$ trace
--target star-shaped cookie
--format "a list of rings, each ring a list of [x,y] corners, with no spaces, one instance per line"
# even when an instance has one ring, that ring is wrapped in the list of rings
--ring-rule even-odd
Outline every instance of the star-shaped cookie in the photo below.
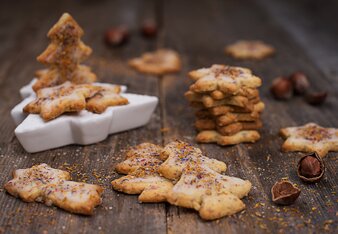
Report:
[[[113,181],[112,180],[112,185],[115,190],[130,194],[140,194],[139,201],[144,202],[159,202],[166,201],[166,196],[173,185],[171,181],[161,176],[158,172],[159,165],[163,162],[160,158],[160,154],[162,150],[162,147],[149,143],[143,143],[128,150],[126,154],[126,160],[120,163],[116,167],[116,171],[120,173],[129,174]]]
[[[173,184],[171,181],[161,176],[158,172],[158,166],[147,166],[145,167],[139,167],[134,171],[127,175],[113,181],[112,180],[112,185],[115,190],[129,194],[140,194],[138,198],[140,202],[161,202],[166,201],[167,195],[172,188]]]
[[[57,117],[66,112],[77,112],[82,110],[86,108],[86,99],[94,95],[101,87],[89,85],[75,85],[67,81],[61,85],[47,88],[40,89],[37,93],[37,98],[33,101],[28,104],[23,108],[24,112],[38,114],[46,121],[52,120]]]
[[[271,46],[261,41],[250,41],[242,40],[234,43],[226,47],[225,50],[226,54],[228,54],[238,59],[254,59],[259,60],[269,56],[275,53],[275,49]]]
[[[120,95],[120,87],[118,86],[102,86],[99,91],[95,93],[95,95],[91,97],[87,100],[86,109],[89,111],[96,113],[101,113],[103,112],[110,106],[126,105],[129,103],[128,100]]]
[[[286,140],[282,146],[282,150],[287,151],[317,152],[319,156],[323,157],[330,151],[338,151],[338,129],[334,128],[325,128],[318,125],[314,123],[308,123],[302,126],[296,127],[281,128],[280,133],[282,137],[286,138]]]
[[[123,161],[117,164],[115,168],[118,173],[124,174],[128,174],[136,170],[137,168],[142,167],[150,167],[154,166],[159,165],[163,162],[160,158],[160,154],[163,148],[160,146],[154,144],[148,143],[143,143],[136,146],[130,148],[126,153],[126,159]]]
[[[184,167],[192,160],[199,158],[204,164],[217,172],[224,172],[226,169],[226,165],[224,162],[213,159],[207,157],[202,154],[201,150],[185,142],[176,140],[166,145],[163,150],[160,156],[162,160],[166,160],[160,165],[159,170],[158,170],[160,174],[169,179],[173,180],[177,180],[180,176]]]
[[[52,168],[45,163],[25,169],[18,169],[13,172],[13,179],[6,183],[4,187],[11,195],[18,197],[27,202],[44,202],[47,206],[54,205],[70,212],[88,215],[92,214],[95,207],[101,203],[101,195],[103,192],[103,188],[97,185],[83,183],[70,181],[70,175],[68,172]]]
[[[19,197],[23,200],[27,202],[33,202],[36,200],[40,200],[44,193],[43,191],[47,184],[53,183],[57,183],[61,180],[69,180],[71,175],[67,172],[49,167],[48,165],[43,163],[43,164],[33,166],[33,167],[25,169],[18,169],[13,172],[13,179],[5,184],[5,188],[12,196]]]
[[[242,87],[251,88],[256,88],[260,86],[262,82],[260,78],[252,74],[251,70],[245,68],[228,66],[224,65],[213,65],[209,68],[204,68],[193,71],[188,74],[190,78],[196,81],[193,85],[190,86],[190,90],[200,93],[209,92],[217,90],[227,93],[236,94]]]
[[[180,71],[181,67],[181,62],[180,57],[178,53],[172,50],[166,49],[160,49],[156,51],[144,53],[140,58],[136,58],[129,60],[128,64],[139,72],[152,74],[155,75],[162,75],[176,72]]]
[[[260,139],[260,135],[258,131],[252,130],[246,130],[240,131],[230,136],[225,136],[214,130],[204,130],[206,131],[201,131],[196,137],[196,141],[202,143],[216,143],[220,145],[231,145],[238,144],[246,142],[252,143],[255,142]]]
[[[185,166],[177,183],[176,183],[167,197],[168,202],[174,205],[190,208],[197,210],[202,218],[206,220],[212,220],[236,213],[244,209],[245,205],[240,199],[247,195],[251,188],[251,184],[249,181],[240,179],[239,178],[222,175],[213,170],[204,163],[199,158],[192,160]]]

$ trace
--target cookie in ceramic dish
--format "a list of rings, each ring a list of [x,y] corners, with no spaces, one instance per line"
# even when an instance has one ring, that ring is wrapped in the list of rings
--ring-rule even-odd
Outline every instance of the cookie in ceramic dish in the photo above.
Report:
[[[96,76],[88,66],[79,64],[88,57],[92,53],[92,49],[84,44],[81,39],[84,33],[83,29],[78,24],[69,13],[64,13],[59,20],[49,31],[47,35],[51,42],[47,47],[37,58],[39,62],[48,66],[47,69],[38,70],[36,73],[37,80],[33,86],[33,90],[36,91],[42,88],[59,85],[67,81],[70,81],[77,84],[91,83],[96,81]]]

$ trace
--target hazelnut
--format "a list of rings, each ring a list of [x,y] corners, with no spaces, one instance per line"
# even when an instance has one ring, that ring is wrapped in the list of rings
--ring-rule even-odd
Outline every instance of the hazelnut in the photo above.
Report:
[[[316,92],[310,93],[306,95],[306,100],[309,104],[314,105],[318,105],[322,104],[326,100],[328,93],[324,91],[322,92]]]
[[[298,164],[298,168],[297,173],[300,178],[304,181],[309,182],[315,182],[319,181],[322,177],[324,173],[325,169],[324,164],[322,160],[318,154],[314,152],[308,155],[303,156],[300,160]]]
[[[273,96],[277,99],[287,99],[291,98],[292,94],[292,84],[290,80],[288,78],[284,77],[279,77],[274,80],[270,89],[271,92]]]
[[[289,78],[292,83],[294,92],[296,94],[304,94],[310,86],[310,84],[308,80],[306,75],[304,73],[300,72],[294,72]]]
[[[104,40],[107,45],[112,46],[119,46],[123,44],[127,41],[129,37],[129,33],[126,27],[122,26],[118,26],[120,27],[114,27],[107,29],[104,35]]]
[[[293,185],[290,181],[286,180],[282,180],[280,181],[275,183],[273,186],[271,190],[272,196],[272,201],[277,204],[284,205],[289,205],[295,202],[299,196],[301,191],[301,190]]]
[[[141,32],[144,37],[151,38],[156,37],[157,33],[157,26],[155,22],[156,21],[150,20],[145,20],[142,24],[141,28]]]

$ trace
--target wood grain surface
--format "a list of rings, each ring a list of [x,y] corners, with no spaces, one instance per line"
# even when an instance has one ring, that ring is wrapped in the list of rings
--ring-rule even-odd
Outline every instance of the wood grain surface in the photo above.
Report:
[[[319,183],[309,185],[302,183],[296,174],[296,166],[301,154],[297,153],[282,153],[280,149],[283,141],[278,135],[279,128],[314,122],[326,127],[338,127],[337,44],[338,30],[336,22],[338,6],[332,0],[319,5],[312,1],[278,1],[274,4],[267,0],[253,1],[236,0],[228,1],[183,1],[175,0],[165,1],[137,0],[103,1],[84,0],[72,1],[1,1],[0,6],[0,207],[0,233],[272,233],[336,233],[338,214],[337,177],[337,153],[330,153],[325,157],[326,173]],[[87,61],[101,81],[127,85],[129,92],[159,96],[160,102],[148,126],[112,135],[102,142],[86,146],[73,145],[33,154],[26,153],[14,135],[15,126],[10,116],[10,111],[20,100],[19,89],[33,78],[34,71],[43,66],[36,62],[36,57],[48,44],[46,33],[64,11],[71,13],[85,31],[84,42],[93,48],[93,54]],[[114,165],[123,159],[123,152],[129,146],[144,142],[165,144],[174,139],[182,139],[199,146],[206,155],[226,162],[228,166],[227,174],[250,180],[254,186],[249,196],[243,200],[247,206],[246,210],[236,215],[209,222],[201,220],[195,211],[164,204],[139,204],[136,197],[115,192],[111,188],[110,181],[119,176],[114,171]],[[194,140],[195,135],[193,110],[183,96],[190,83],[185,74],[192,69],[209,66],[215,63],[244,66],[249,68],[264,81],[260,90],[261,96],[267,107],[262,116],[264,124],[261,140],[254,144],[242,144],[223,148],[214,144],[197,144]],[[74,180],[100,184],[105,187],[103,204],[96,209],[94,217],[87,217],[70,214],[54,207],[49,207],[36,203],[25,203],[7,194],[1,186],[12,177],[11,172],[16,169],[28,167],[42,162],[70,171]],[[300,96],[284,102],[274,100],[269,93],[269,87],[275,77],[289,74],[295,71],[303,71],[308,75],[313,89],[329,91],[328,101],[320,107],[309,106]],[[127,60],[155,48],[171,48],[178,51],[182,57],[183,67],[181,73],[160,77],[139,74],[128,67]],[[274,46],[277,51],[276,56],[257,62],[236,60],[224,54],[224,46],[240,39],[260,39]],[[286,207],[274,205],[271,201],[270,189],[275,182],[284,177],[299,185],[302,191],[297,203]],[[116,48],[107,47],[103,42],[103,34],[106,29],[118,25],[127,25],[132,36],[126,45]],[[159,23],[159,36],[154,39],[144,39],[138,32],[142,21],[151,18]]]

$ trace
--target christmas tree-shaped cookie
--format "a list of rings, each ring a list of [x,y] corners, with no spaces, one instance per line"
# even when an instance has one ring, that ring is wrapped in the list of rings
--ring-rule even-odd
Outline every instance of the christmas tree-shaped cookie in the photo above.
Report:
[[[51,42],[47,48],[36,58],[39,62],[48,66],[48,68],[36,72],[37,81],[33,86],[34,92],[45,87],[49,87],[61,84],[67,81],[70,81],[77,84],[90,83],[96,81],[96,76],[88,66],[79,64],[86,59],[92,52],[91,48],[86,45],[80,40],[84,33],[82,29],[72,17],[69,13],[64,13],[57,23],[50,29],[47,35]]]

